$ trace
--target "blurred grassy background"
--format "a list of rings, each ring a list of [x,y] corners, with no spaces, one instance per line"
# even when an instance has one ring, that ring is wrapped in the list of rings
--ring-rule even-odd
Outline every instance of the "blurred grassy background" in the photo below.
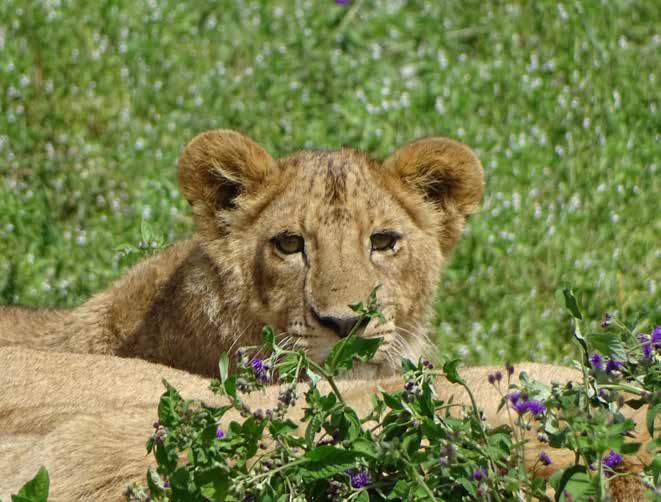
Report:
[[[356,146],[383,158],[398,145],[424,135],[447,135],[471,145],[482,158],[488,177],[488,196],[445,272],[439,295],[436,329],[442,348],[477,361],[529,358],[560,361],[572,353],[567,318],[552,292],[571,283],[589,314],[597,320],[604,312],[659,312],[660,211],[658,205],[661,116],[659,106],[661,3],[645,1],[609,2],[356,1],[343,7],[330,0],[235,1],[231,2],[6,0],[0,7],[0,303],[72,307],[102,288],[138,259],[136,254],[124,259],[115,249],[119,244],[139,242],[143,217],[169,243],[192,232],[188,209],[176,186],[175,167],[181,146],[197,132],[214,127],[238,128],[279,156],[302,147]]]

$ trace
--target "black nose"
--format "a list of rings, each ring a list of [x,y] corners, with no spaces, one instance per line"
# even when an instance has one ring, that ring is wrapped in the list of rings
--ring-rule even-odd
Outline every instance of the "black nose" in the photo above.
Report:
[[[341,317],[329,316],[321,316],[313,311],[318,322],[322,325],[332,330],[341,338],[343,338],[349,335],[354,327],[358,324],[361,318],[358,316],[345,316]]]

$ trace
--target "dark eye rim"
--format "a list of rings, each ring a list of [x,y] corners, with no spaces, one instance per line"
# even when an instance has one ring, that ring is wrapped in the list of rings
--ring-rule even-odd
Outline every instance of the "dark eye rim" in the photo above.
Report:
[[[271,241],[276,248],[279,252],[285,255],[291,255],[303,252],[304,248],[304,241],[303,237],[297,234],[285,231],[278,234],[271,238]],[[292,238],[297,239],[298,245],[295,251],[288,251],[282,247],[282,240],[286,238]]]
[[[381,230],[375,232],[370,236],[370,240],[371,250],[374,251],[380,252],[392,250],[394,249],[395,245],[401,238],[402,234],[396,231],[390,230]],[[373,238],[374,240],[375,236],[384,236],[390,239],[387,245],[383,247],[374,247]]]

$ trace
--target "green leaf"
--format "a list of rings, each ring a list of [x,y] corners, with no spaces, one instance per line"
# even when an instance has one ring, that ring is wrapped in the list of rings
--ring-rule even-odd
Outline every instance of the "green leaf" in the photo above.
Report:
[[[228,378],[227,378],[223,384],[223,391],[224,389],[226,395],[232,398],[236,398],[236,376],[232,376]]]
[[[587,341],[594,349],[602,354],[609,355],[620,361],[625,361],[627,357],[624,344],[619,336],[613,333],[607,332],[600,333],[595,333],[587,335]]]
[[[387,406],[394,410],[399,410],[403,409],[403,407],[401,401],[392,395],[388,393],[384,392],[382,395],[383,399]]]
[[[366,361],[372,358],[376,352],[382,340],[381,338],[371,338],[373,339],[362,338],[354,335],[350,335],[339,342],[334,346],[325,362],[326,369],[333,375],[340,369],[351,369],[353,366],[353,358],[358,359],[362,361]]]
[[[179,467],[174,471],[170,477],[170,481],[173,498],[175,500],[185,502],[193,502],[195,499],[192,488],[190,485],[191,475],[189,471],[184,467]]]
[[[281,381],[289,381],[295,377],[295,371],[297,370],[300,358],[300,354],[296,353],[289,353],[278,363],[277,367],[280,377]]]
[[[464,385],[464,381],[461,378],[458,373],[458,367],[461,362],[461,359],[453,359],[448,361],[443,365],[443,369],[445,376],[450,383],[460,384]]]
[[[262,337],[264,338],[266,345],[273,350],[275,346],[275,337],[273,329],[269,326],[264,326],[262,330]]]
[[[316,373],[308,368],[305,369],[306,373],[312,384],[312,386],[316,386],[321,379],[321,376],[320,376]]]
[[[360,434],[361,430],[361,423],[359,418],[355,411],[348,407],[343,410],[343,417],[347,424],[346,431],[345,440],[352,442],[356,440]]]
[[[157,235],[152,226],[144,217],[141,221],[141,237],[142,241],[148,245],[150,245],[152,241],[157,240]]]
[[[158,497],[164,495],[164,486],[163,481],[157,471],[153,468],[149,468],[147,475],[147,483],[150,493],[152,497]]]
[[[385,499],[390,500],[408,500],[409,486],[406,482],[402,480],[398,480],[392,490]]]
[[[572,290],[568,288],[562,290],[564,297],[565,302],[565,306],[571,313],[576,319],[582,320],[583,318],[579,308],[578,303],[574,295]]]
[[[311,418],[306,429],[305,434],[306,446],[308,449],[312,448],[317,433],[320,429],[325,417],[315,414]]]
[[[153,451],[160,469],[164,469],[166,474],[172,471],[176,468],[178,459],[176,450],[174,447],[170,448],[170,440],[167,436],[163,443],[157,443]]]
[[[356,502],[369,502],[370,498],[368,492],[366,491],[362,491],[355,499]]]
[[[584,500],[589,497],[596,497],[596,491],[593,480],[586,471],[585,466],[579,465],[574,465],[564,471],[558,483],[556,494],[556,501],[561,502],[567,500],[565,492],[572,496],[573,500]]]
[[[308,461],[300,466],[299,472],[304,481],[307,482],[319,479],[325,479],[344,471],[354,466],[356,460],[364,456],[363,452],[342,449],[328,445],[324,445],[307,452],[303,458]]]
[[[229,373],[229,359],[228,354],[224,352],[220,355],[218,364],[219,368],[220,378],[221,383],[223,383],[227,380]]]
[[[229,481],[227,473],[222,470],[219,466],[215,466],[196,473],[195,478],[195,484],[199,487],[201,495],[206,498],[215,501],[220,501],[226,498],[229,487]]]
[[[179,419],[179,415],[177,411],[177,405],[184,401],[178,391],[164,379],[163,382],[167,390],[161,396],[158,407],[158,415],[161,425],[167,427],[171,427],[178,423]]]
[[[20,489],[17,495],[11,495],[12,502],[47,502],[49,490],[49,477],[48,472],[45,467],[41,466],[35,476]]]
[[[131,244],[126,243],[118,245],[114,248],[113,249],[113,253],[118,254],[122,256],[128,256],[134,253],[139,252],[139,249],[133,245]]]
[[[416,369],[416,365],[411,361],[407,358],[401,358],[401,364],[403,372],[411,371],[415,371]]]
[[[272,436],[275,436],[295,432],[298,428],[297,424],[290,419],[284,420],[275,419],[270,422],[269,426],[269,430]]]
[[[359,438],[352,443],[352,449],[357,452],[363,453],[365,457],[366,456],[375,458],[377,454],[375,442],[363,438]]]

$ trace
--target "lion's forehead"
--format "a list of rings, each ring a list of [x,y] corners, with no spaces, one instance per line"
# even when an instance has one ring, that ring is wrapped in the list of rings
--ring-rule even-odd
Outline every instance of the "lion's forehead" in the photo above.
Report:
[[[348,149],[333,151],[304,151],[281,160],[281,166],[286,175],[286,181],[278,196],[278,212],[286,211],[290,214],[298,214],[305,226],[318,225],[346,224],[352,222],[362,224],[373,220],[377,215],[383,218],[394,217],[400,211],[393,196],[381,181],[383,174],[381,165],[360,151]],[[393,211],[387,211],[390,206]]]

